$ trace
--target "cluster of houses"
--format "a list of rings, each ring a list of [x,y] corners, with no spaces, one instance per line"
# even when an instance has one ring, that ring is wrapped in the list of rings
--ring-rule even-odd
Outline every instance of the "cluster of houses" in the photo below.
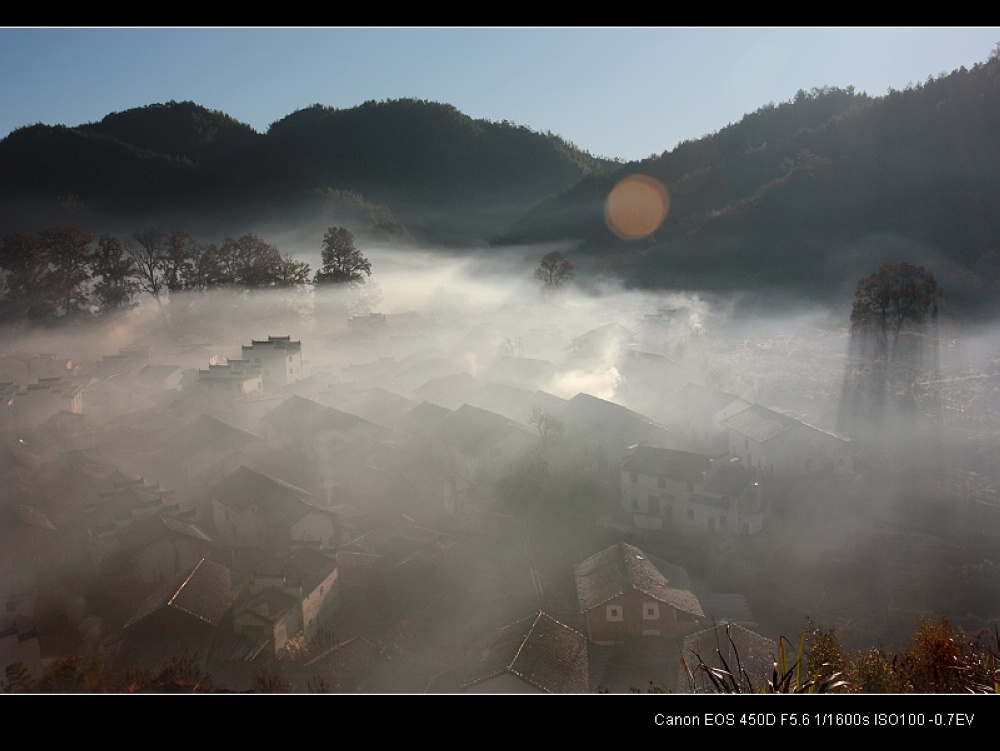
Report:
[[[38,673],[45,655],[41,607],[51,592],[73,589],[113,601],[99,645],[122,664],[148,664],[182,652],[198,654],[219,678],[243,679],[260,659],[323,659],[343,690],[359,690],[365,671],[343,672],[344,660],[378,661],[379,649],[362,633],[331,641],[332,631],[347,634],[352,608],[374,596],[414,597],[446,572],[503,545],[495,524],[467,532],[477,513],[487,513],[497,484],[526,472],[541,459],[564,477],[590,478],[609,491],[601,512],[640,538],[671,529],[725,538],[757,534],[767,525],[769,483],[794,475],[853,471],[850,441],[765,407],[706,386],[689,370],[657,354],[626,346],[609,369],[608,346],[629,334],[622,326],[602,327],[567,343],[560,362],[522,356],[524,348],[477,333],[446,350],[420,332],[400,330],[382,315],[378,325],[351,325],[341,344],[355,359],[318,368],[304,358],[302,341],[275,335],[241,345],[239,357],[226,357],[202,343],[164,349],[136,345],[89,362],[6,354],[0,361],[3,449],[0,545],[0,662],[21,662]],[[660,645],[660,653],[721,626],[681,575],[664,576],[666,566],[624,541],[576,563],[576,620],[539,610],[511,623],[462,664],[440,674],[433,690],[578,692],[599,689],[613,650],[637,643]],[[607,398],[583,391],[565,397],[554,394],[567,372],[612,374],[617,391]],[[766,643],[746,652],[764,655]]]

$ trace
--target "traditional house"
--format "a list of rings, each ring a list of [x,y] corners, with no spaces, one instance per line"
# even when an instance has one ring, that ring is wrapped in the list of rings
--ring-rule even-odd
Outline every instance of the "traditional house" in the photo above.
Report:
[[[691,591],[673,586],[640,549],[622,542],[605,549],[576,565],[575,574],[579,612],[586,620],[589,639],[599,645],[624,644],[644,639],[676,639],[700,627],[706,618],[697,597]]]
[[[8,430],[15,431],[36,428],[55,415],[64,411],[79,414],[83,412],[83,399],[84,387],[68,378],[56,376],[40,379],[21,388],[10,382],[0,383],[0,395],[3,399],[0,409],[0,430]]]
[[[259,367],[253,367],[247,359],[231,359],[223,364],[209,364],[208,369],[199,369],[196,385],[198,396],[202,399],[248,399],[264,390],[263,374]]]
[[[585,393],[580,393],[560,405],[555,405],[550,402],[542,408],[549,411],[562,421],[565,435],[572,436],[573,446],[594,449],[607,461],[617,463],[629,446],[642,443],[649,443],[662,446],[674,446],[677,442],[676,436],[664,426],[620,404]]]
[[[735,457],[719,457],[646,445],[632,446],[621,462],[621,499],[623,510],[637,531],[680,530],[700,530],[723,536],[738,534],[755,534],[763,528],[765,509],[760,472],[736,464]]]
[[[289,641],[303,630],[302,611],[301,607],[303,591],[301,583],[279,572],[254,572],[250,577],[246,592],[234,609],[234,630],[253,643],[269,645],[272,654],[279,655]]]
[[[825,431],[768,408],[756,404],[721,421],[729,433],[729,451],[740,459],[744,465],[764,472],[769,477],[788,477],[801,476],[820,472],[849,473],[853,471],[853,460],[850,441],[833,433]]]
[[[712,456],[649,445],[633,445],[621,461],[621,499],[624,510],[630,516],[633,527],[641,531],[654,531],[672,526],[674,518],[686,518],[688,497],[694,492],[696,484],[701,484],[711,467]]]
[[[215,529],[214,538],[223,545],[237,547],[260,547],[273,552],[288,551],[294,543],[315,543],[322,549],[332,550],[336,547],[340,531],[335,513],[313,505],[311,493],[245,466],[241,466],[211,489],[208,496],[212,511]]]
[[[300,452],[311,460],[328,462],[331,456],[343,447],[362,441],[380,440],[392,436],[392,431],[362,418],[299,396],[291,396],[266,414],[262,419],[265,440],[271,448],[276,450],[291,449]]]
[[[547,360],[509,356],[502,356],[481,374],[482,379],[495,383],[533,391],[546,388],[557,374],[556,366]]]
[[[502,628],[497,636],[480,653],[471,665],[463,669],[464,675],[457,688],[464,693],[503,693],[512,694],[535,693],[564,694],[588,693],[589,687],[588,645],[586,636],[540,611],[535,614]]]
[[[283,387],[300,380],[308,376],[308,363],[302,360],[302,352],[301,341],[292,341],[290,336],[269,336],[267,340],[252,340],[251,345],[242,345],[242,357],[249,365],[262,373],[263,389],[270,391],[280,391]]]
[[[192,655],[206,665],[214,640],[232,631],[231,623],[233,607],[242,586],[229,568],[207,559],[203,559],[146,600],[124,626],[116,655],[116,663],[122,666],[137,666],[158,667],[164,659]]]
[[[495,413],[468,405],[463,405],[430,427],[424,435],[431,443],[434,461],[445,471],[477,484],[494,482],[511,473],[536,445],[537,437],[529,428]]]
[[[198,526],[189,521],[160,514],[156,514],[135,523],[104,540],[104,555],[100,563],[102,576],[110,572],[121,581],[145,583],[157,583],[172,579],[210,554],[211,540]]]
[[[715,453],[725,453],[728,449],[728,430],[722,423],[727,418],[751,406],[749,402],[737,396],[706,385],[694,383],[688,383],[668,395],[665,401],[668,426],[699,450]]]
[[[412,518],[402,514],[393,514],[376,520],[375,526],[341,545],[337,552],[337,561],[343,586],[353,588],[376,585],[409,590],[415,585],[426,585],[447,558],[452,542],[449,535],[417,524]]]

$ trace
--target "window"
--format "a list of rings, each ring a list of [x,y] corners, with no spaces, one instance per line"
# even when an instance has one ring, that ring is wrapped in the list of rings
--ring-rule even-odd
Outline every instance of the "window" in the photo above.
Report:
[[[637,473],[633,472],[631,473],[630,474],[630,480],[633,484],[638,482],[638,477]]]
[[[619,621],[623,620],[623,614],[622,607],[618,605],[607,605],[607,621]]]
[[[720,531],[726,531],[728,524],[728,518],[724,515],[720,515],[719,520],[719,527]]]
[[[657,485],[658,483],[658,488],[665,488],[666,484],[665,478],[658,478]]]
[[[638,509],[638,499],[634,497],[633,497],[631,501],[631,505],[632,509],[637,511]]]
[[[655,515],[661,515],[661,508],[660,499],[654,496],[648,496],[648,513]]]
[[[747,438],[745,438],[744,441],[744,448],[747,449],[749,448],[749,443]]]
[[[658,603],[653,602],[651,603],[644,603],[643,608],[643,620],[655,620],[659,619],[659,614]]]
[[[687,511],[687,520],[690,521],[694,521],[695,516],[694,514],[694,510],[689,508]]]

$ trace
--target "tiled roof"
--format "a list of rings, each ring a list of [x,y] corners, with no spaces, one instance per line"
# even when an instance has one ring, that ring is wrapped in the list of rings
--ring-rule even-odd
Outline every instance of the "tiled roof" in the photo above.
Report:
[[[314,507],[308,502],[312,495],[304,490],[281,480],[274,478],[241,465],[216,485],[210,492],[210,497],[229,508],[241,510],[253,504],[263,503],[271,511],[282,509],[294,516],[294,522]]]
[[[533,435],[526,426],[516,423],[501,415],[466,404],[461,407],[429,428],[427,436],[459,449],[471,456],[479,455],[508,437],[517,436],[527,440],[531,439]]]
[[[541,691],[548,693],[585,693],[589,691],[589,670],[586,637],[542,612],[534,615],[503,628],[497,638],[486,647],[467,675],[463,689],[505,673],[513,675]]]
[[[303,547],[295,550],[282,561],[279,568],[287,576],[302,582],[304,594],[309,594],[324,581],[337,566],[337,560],[310,547]]]
[[[629,591],[636,591],[676,609],[700,617],[705,617],[702,608],[696,596],[688,590],[672,586],[658,569],[640,549],[622,541],[592,556],[576,566],[575,572],[579,610],[582,614]]]
[[[707,386],[690,382],[675,391],[671,396],[677,408],[684,412],[712,415],[736,402],[741,401],[741,397]]]
[[[765,442],[804,424],[792,418],[760,405],[755,404],[725,419],[722,424],[742,435],[758,443]]]
[[[723,425],[728,427],[758,443],[762,443],[795,428],[803,428],[839,441],[847,443],[849,439],[827,430],[814,426],[760,405],[755,404],[721,421]]]
[[[125,626],[125,629],[142,619],[163,608],[171,608],[189,615],[213,625],[217,625],[233,603],[235,595],[231,571],[226,567],[203,558],[188,572],[162,591],[150,597]]]
[[[705,485],[705,491],[730,496],[739,496],[758,476],[758,472],[750,468],[734,464],[721,464],[711,473]]]
[[[422,401],[403,415],[400,419],[400,429],[409,434],[418,434],[423,432],[431,426],[451,413],[451,409],[426,401]]]

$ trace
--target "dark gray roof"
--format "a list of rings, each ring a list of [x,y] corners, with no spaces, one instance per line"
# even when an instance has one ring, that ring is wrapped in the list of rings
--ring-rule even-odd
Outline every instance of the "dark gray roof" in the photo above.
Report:
[[[829,437],[833,439],[847,443],[848,439],[826,430],[814,426],[760,405],[755,404],[723,420],[722,424],[758,443],[764,442],[796,428],[803,428]]]
[[[755,404],[742,411],[725,419],[722,424],[742,435],[758,443],[765,442],[804,424],[792,418],[760,405]]]
[[[471,456],[478,456],[510,436],[517,436],[529,441],[533,436],[532,432],[525,426],[493,412],[465,404],[429,428],[426,432],[427,436],[459,449]]]
[[[588,693],[589,687],[588,644],[584,635],[540,611],[534,615],[504,627],[496,638],[483,651],[476,662],[470,669],[462,689],[508,672],[541,691],[548,693]]]
[[[642,550],[627,543],[621,542],[599,552],[577,565],[575,571],[579,612],[584,613],[629,591],[636,591],[676,609],[700,617],[705,617],[702,608],[696,596],[688,590],[672,586]]]
[[[312,496],[306,491],[283,481],[261,473],[242,465],[216,485],[210,492],[210,498],[231,509],[242,510],[252,505],[256,505],[259,513],[272,523],[289,526],[313,510],[321,510],[310,502]]]
[[[705,491],[728,496],[738,496],[759,477],[759,473],[753,469],[734,464],[724,463],[716,467],[711,473],[705,486]]]
[[[336,559],[310,547],[301,547],[291,553],[280,562],[279,568],[287,577],[297,580],[302,584],[304,594],[308,594],[315,590],[333,571],[337,565]]]
[[[712,415],[729,406],[737,401],[741,401],[741,397],[705,385],[689,382],[675,391],[671,396],[678,409],[684,412]]]
[[[235,600],[236,594],[231,571],[226,567],[203,558],[190,570],[181,576],[172,584],[150,597],[124,627],[127,628],[160,609],[170,608],[187,614],[212,625],[218,625]]]
[[[685,482],[699,482],[705,473],[711,470],[713,456],[647,445],[639,445],[629,449],[628,455],[622,459],[622,470],[658,477],[668,478]]]
[[[400,417],[399,426],[402,431],[410,435],[417,435],[422,433],[431,426],[451,413],[451,409],[426,401],[422,401]]]

